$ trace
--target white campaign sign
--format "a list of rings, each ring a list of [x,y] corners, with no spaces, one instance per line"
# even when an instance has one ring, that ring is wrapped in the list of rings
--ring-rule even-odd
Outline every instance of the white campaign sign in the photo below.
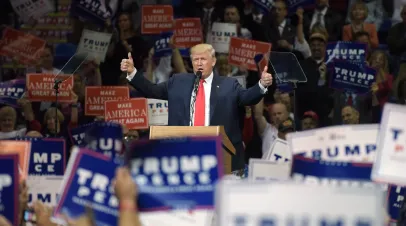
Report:
[[[24,22],[28,22],[31,19],[36,19],[36,20],[48,13],[54,11],[53,5],[51,1],[49,0],[10,0],[10,2],[14,10],[18,15],[19,17],[23,19]]]
[[[278,180],[288,180],[290,176],[291,166],[290,162],[288,163],[278,163],[273,161],[261,159],[251,159],[249,160],[249,164],[248,179],[251,180],[255,181]]]
[[[50,206],[55,206],[57,203],[57,198],[59,195],[59,189],[63,180],[63,176],[33,176],[29,175],[27,179],[27,185],[29,188],[29,192],[30,200],[29,204],[31,204],[35,201],[38,200]]]
[[[289,182],[249,182],[245,181],[240,183],[226,183],[222,182],[218,185],[216,193],[216,202],[217,226],[254,226],[273,225],[277,226],[300,225],[317,226],[330,225],[353,226],[380,226],[384,224],[382,207],[384,199],[383,192],[377,187],[368,188],[350,187],[335,187],[311,185],[305,185],[301,183]]]
[[[164,100],[152,99],[148,99],[148,109],[149,125],[168,125],[168,101]]]
[[[105,58],[106,55],[109,47],[112,34],[108,33],[100,32],[84,29],[77,49],[77,53],[87,53],[92,57],[95,59],[99,60],[100,62],[104,62]]]
[[[263,157],[263,159],[269,160],[273,162],[283,163],[288,162],[290,162],[292,158],[292,153],[288,146],[288,145],[286,141],[279,138],[275,139],[269,151]]]
[[[385,104],[381,122],[381,125],[379,133],[379,138],[377,142],[377,155],[373,167],[371,176],[373,181],[383,182],[406,186],[406,176],[404,173],[406,170],[406,152],[405,148],[406,144],[406,107],[401,105],[391,104]]]
[[[228,53],[229,51],[229,45],[231,37],[237,37],[237,28],[236,24],[215,22],[214,24],[213,22],[211,33],[208,34],[208,37],[207,42],[212,45],[216,52],[221,53]]]
[[[368,124],[366,125],[350,125],[336,126],[317,129],[293,133],[289,133],[287,136],[287,142],[292,154],[304,154],[306,157],[331,161],[362,162],[373,162],[375,157],[376,149],[376,139],[377,139],[379,124]]]

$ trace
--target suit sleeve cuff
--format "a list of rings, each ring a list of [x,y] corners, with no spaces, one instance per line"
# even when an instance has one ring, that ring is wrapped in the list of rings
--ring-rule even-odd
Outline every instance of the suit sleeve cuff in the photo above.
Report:
[[[258,84],[261,90],[261,93],[264,94],[268,91],[268,89],[262,85],[260,81],[259,80]]]
[[[128,81],[131,81],[137,72],[137,70],[135,67],[133,72],[129,74],[127,72],[127,77],[126,77]]]

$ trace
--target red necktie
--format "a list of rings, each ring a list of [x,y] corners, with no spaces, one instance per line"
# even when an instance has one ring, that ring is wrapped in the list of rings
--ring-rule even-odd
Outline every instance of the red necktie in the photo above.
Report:
[[[198,91],[197,93],[195,105],[194,122],[194,126],[204,126],[205,124],[205,96],[204,87],[203,85],[204,81],[205,80],[201,79],[199,85]]]
[[[352,95],[349,95],[348,99],[347,100],[347,105],[352,106],[353,104],[353,99]]]

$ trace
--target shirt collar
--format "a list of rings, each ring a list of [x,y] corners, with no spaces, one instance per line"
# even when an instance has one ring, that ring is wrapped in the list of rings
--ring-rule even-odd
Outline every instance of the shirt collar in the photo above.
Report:
[[[326,8],[322,8],[324,9],[320,11],[318,10],[316,10],[316,13],[321,13],[324,17],[326,15],[328,8],[329,7],[324,7]]]
[[[287,19],[283,20],[279,26],[280,28],[284,28],[286,24],[286,20]]]
[[[207,84],[211,84],[212,83],[213,77],[214,76],[212,71],[211,74],[205,79],[204,79]]]

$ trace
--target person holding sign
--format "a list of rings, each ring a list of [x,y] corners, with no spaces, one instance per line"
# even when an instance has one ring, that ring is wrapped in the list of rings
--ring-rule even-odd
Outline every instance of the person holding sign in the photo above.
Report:
[[[208,126],[223,125],[226,133],[236,149],[236,154],[232,160],[232,170],[236,170],[244,168],[244,161],[241,129],[238,122],[239,118],[238,110],[240,106],[256,105],[267,91],[267,87],[271,85],[273,80],[272,75],[267,72],[267,66],[262,70],[261,78],[258,84],[248,89],[243,89],[236,79],[217,75],[213,70],[216,63],[216,57],[214,48],[209,44],[198,44],[190,49],[194,74],[188,73],[177,74],[171,77],[168,81],[157,84],[153,84],[144,77],[140,70],[135,68],[131,53],[128,54],[128,59],[123,59],[121,63],[121,70],[127,73],[127,79],[133,86],[148,98],[167,100],[169,105],[168,126]],[[193,87],[199,87],[197,93]]]

